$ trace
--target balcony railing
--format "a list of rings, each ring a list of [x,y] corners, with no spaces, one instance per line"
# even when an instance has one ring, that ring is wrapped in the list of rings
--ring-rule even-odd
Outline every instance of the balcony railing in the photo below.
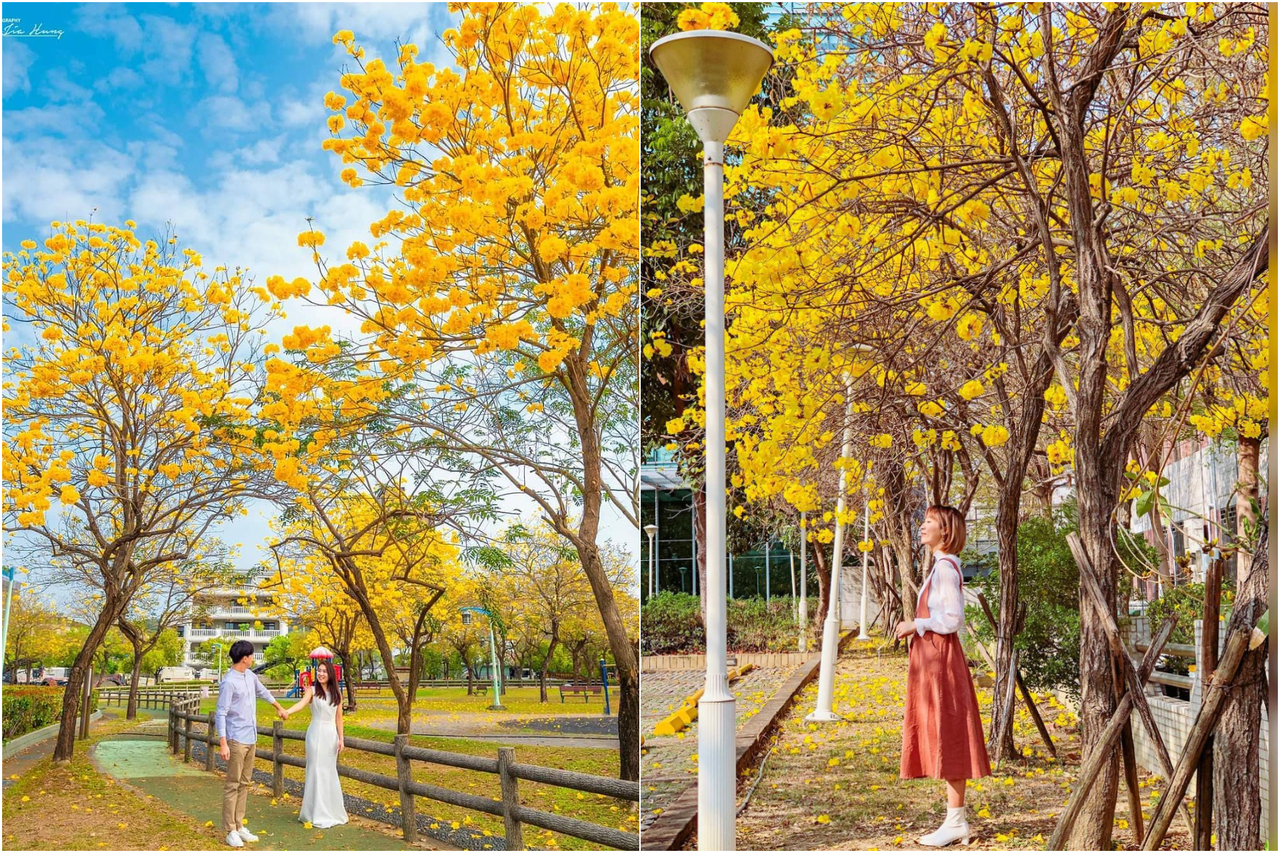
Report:
[[[271,639],[282,634],[281,629],[251,629],[245,630],[221,628],[193,628],[188,631],[188,635],[191,639],[220,637],[254,639]]]

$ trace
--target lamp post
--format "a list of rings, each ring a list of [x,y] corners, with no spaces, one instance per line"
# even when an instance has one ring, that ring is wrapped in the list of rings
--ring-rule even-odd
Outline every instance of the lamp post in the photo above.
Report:
[[[802,510],[800,528],[800,588],[799,651],[803,653],[808,653],[807,577],[807,523],[806,512]]]
[[[657,525],[651,523],[643,528],[648,537],[649,543],[650,570],[649,575],[649,597],[652,598],[656,593],[656,576],[655,578],[656,555],[654,545],[655,537],[658,530]]]
[[[828,612],[824,625],[819,678],[819,689],[815,710],[805,718],[809,721],[835,721],[841,719],[833,710],[834,673],[839,643],[841,578],[843,573],[843,555],[845,528],[843,517],[846,510],[846,492],[848,481],[848,470],[847,463],[852,451],[852,417],[853,411],[852,384],[849,380],[846,391],[846,407],[841,458],[846,464],[842,465],[839,481],[836,516],[837,520],[834,537]]]
[[[3,665],[5,652],[7,648],[7,635],[10,622],[11,607],[15,582],[15,567],[5,567],[0,571],[7,582],[6,599],[4,614],[3,632],[0,636],[0,686],[3,681]]]
[[[492,704],[489,706],[489,710],[506,710],[501,702],[501,684],[499,666],[493,625],[494,617],[492,613],[483,607],[471,606],[461,607],[463,623],[470,624],[470,613],[479,613],[484,615],[488,618],[491,659]]]
[[[867,632],[867,619],[868,597],[867,592],[869,565],[869,552],[863,549],[861,590],[860,601],[860,612],[859,633],[857,639],[862,640],[872,639]],[[864,487],[864,541],[869,540],[869,502],[867,493]]]
[[[700,30],[667,35],[650,46],[650,56],[680,102],[704,146],[705,304],[706,493],[707,627],[706,681],[699,705],[698,841],[700,850],[735,850],[735,803],[736,781],[734,700],[727,681],[725,411],[724,294],[724,144],[740,115],[759,88],[774,59],[771,50],[759,40],[726,31]]]

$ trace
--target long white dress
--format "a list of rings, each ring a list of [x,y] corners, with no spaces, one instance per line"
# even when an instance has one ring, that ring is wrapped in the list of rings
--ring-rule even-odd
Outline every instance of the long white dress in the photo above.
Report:
[[[314,828],[327,828],[349,822],[337,771],[338,735],[335,721],[337,706],[317,696],[309,704],[311,711],[311,721],[306,731],[305,744],[306,765],[303,797],[299,817],[301,822],[310,822]]]

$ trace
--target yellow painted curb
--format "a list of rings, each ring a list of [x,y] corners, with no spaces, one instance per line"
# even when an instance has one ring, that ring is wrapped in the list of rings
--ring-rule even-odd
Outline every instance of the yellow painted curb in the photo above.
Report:
[[[703,694],[705,689],[700,689],[684,699],[680,707],[657,724],[654,730],[655,736],[664,736],[673,735],[687,728],[698,716],[697,704]],[[756,664],[748,663],[737,669],[728,671],[728,681],[731,683],[756,668]]]

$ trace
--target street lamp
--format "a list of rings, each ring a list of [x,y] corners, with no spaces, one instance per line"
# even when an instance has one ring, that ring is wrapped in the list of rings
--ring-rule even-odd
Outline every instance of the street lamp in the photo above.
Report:
[[[644,532],[648,535],[649,543],[650,570],[649,575],[649,594],[650,598],[656,595],[657,590],[655,573],[656,569],[655,537],[659,529],[656,524],[652,523],[644,526]]]
[[[493,627],[494,615],[484,607],[468,606],[461,608],[463,625],[471,624],[471,613],[479,613],[488,617],[491,658],[492,703],[488,710],[506,710],[501,703],[501,683],[495,637]]]
[[[0,636],[0,685],[3,681],[3,668],[4,654],[7,647],[7,635],[10,622],[11,607],[15,582],[15,567],[3,567],[0,571],[7,583],[6,600],[4,614],[3,632]]]
[[[841,457],[844,463],[841,467],[837,503],[837,518],[833,548],[831,586],[828,611],[824,626],[817,702],[814,711],[805,718],[812,722],[833,721],[841,719],[833,710],[834,671],[838,654],[840,619],[840,600],[842,585],[845,527],[843,519],[846,508],[846,494],[849,480],[848,463],[852,453],[853,425],[853,377],[846,375],[846,407]],[[871,347],[860,344],[846,346],[847,350],[863,353],[871,352]]]
[[[860,614],[859,633],[857,639],[862,640],[872,639],[867,632],[867,617],[868,599],[867,592],[869,565],[869,551],[863,549],[861,594],[860,599]],[[869,504],[868,495],[864,487],[864,541],[869,540]]]
[[[726,31],[700,30],[669,35],[652,44],[649,55],[680,102],[704,146],[705,363],[706,577],[706,671],[704,691],[699,703],[698,841],[700,850],[734,850],[736,845],[735,828],[736,757],[735,752],[735,703],[727,681],[727,608],[726,539],[724,296],[724,144],[740,115],[759,88],[774,59],[771,50],[758,40]]]

